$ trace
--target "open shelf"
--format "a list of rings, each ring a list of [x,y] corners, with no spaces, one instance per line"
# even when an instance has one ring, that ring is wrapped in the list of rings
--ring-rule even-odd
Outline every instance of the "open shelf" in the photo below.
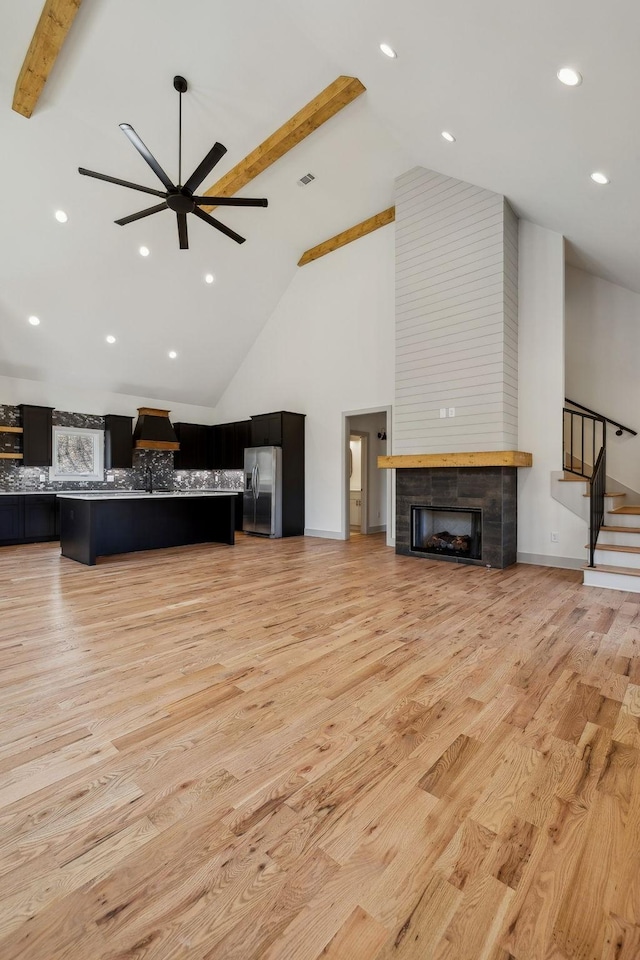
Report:
[[[23,427],[16,426],[0,425],[0,433],[10,433],[23,434]]]
[[[8,459],[23,460],[23,453],[0,453],[0,459]]]

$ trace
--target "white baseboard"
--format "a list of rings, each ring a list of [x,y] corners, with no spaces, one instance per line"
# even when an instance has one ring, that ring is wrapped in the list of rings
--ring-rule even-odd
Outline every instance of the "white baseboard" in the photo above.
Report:
[[[585,562],[585,558],[580,559],[565,557],[561,557],[517,552],[517,562],[527,564],[553,567],[567,569],[581,569]]]
[[[305,536],[339,540],[344,540],[345,538],[342,533],[339,531],[317,530],[309,528],[305,528],[304,533]]]

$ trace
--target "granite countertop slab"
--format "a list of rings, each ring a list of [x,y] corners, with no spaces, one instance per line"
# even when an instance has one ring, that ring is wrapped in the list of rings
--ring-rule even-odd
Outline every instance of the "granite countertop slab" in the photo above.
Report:
[[[38,489],[40,490],[6,490],[0,491],[0,496],[24,496],[35,495],[80,496],[89,494],[98,495],[104,498],[113,497],[149,495],[146,491],[138,490],[64,490]],[[153,496],[164,494],[196,495],[218,493],[227,495],[244,492],[237,489],[205,489],[177,490],[170,491],[160,490],[154,492]]]
[[[241,491],[158,491],[151,493],[143,491],[124,491],[113,493],[98,491],[92,491],[68,493],[57,493],[59,498],[89,501],[124,500],[132,500],[153,499],[151,500],[201,497],[205,498],[234,496]]]

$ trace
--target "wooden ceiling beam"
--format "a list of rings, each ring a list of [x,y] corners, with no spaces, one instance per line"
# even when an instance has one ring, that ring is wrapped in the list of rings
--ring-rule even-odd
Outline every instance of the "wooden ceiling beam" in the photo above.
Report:
[[[15,88],[12,109],[27,118],[31,117],[46,82],[83,0],[45,0],[44,6],[21,69]]]
[[[319,127],[363,93],[366,88],[356,77],[340,76],[271,135],[261,144],[219,180],[204,192],[205,196],[231,197],[241,189]],[[202,209],[214,209],[213,205]]]
[[[302,266],[327,254],[384,226],[395,220],[395,205],[365,220],[329,239],[305,251],[298,262],[298,266]]]

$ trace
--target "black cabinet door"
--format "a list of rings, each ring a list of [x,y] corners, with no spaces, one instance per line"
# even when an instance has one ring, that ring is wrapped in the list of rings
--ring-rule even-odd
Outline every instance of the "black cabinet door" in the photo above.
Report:
[[[23,502],[25,498],[21,496],[0,496],[0,543],[3,543],[22,540],[24,536],[24,525]]]
[[[173,426],[181,448],[174,455],[174,467],[179,470],[194,469],[209,469],[211,461],[210,445],[208,436],[210,428],[204,425],[187,423],[177,423]]]
[[[233,424],[222,424],[218,426],[218,448],[217,465],[219,469],[227,469],[232,457],[233,431]]]
[[[244,465],[244,449],[252,445],[251,438],[251,421],[240,421],[235,423],[234,438],[234,448],[233,469],[243,469]]]
[[[44,541],[56,538],[58,530],[57,514],[58,510],[58,504],[56,495],[28,495],[23,498],[24,502],[24,538],[39,541]]]
[[[52,408],[29,405],[21,405],[23,432],[23,458],[22,465],[27,466],[52,466]]]
[[[192,469],[191,460],[192,450],[191,437],[192,433],[191,429],[192,425],[178,422],[173,424],[175,434],[180,445],[180,449],[174,452],[174,468],[177,470]]]
[[[131,468],[133,461],[132,417],[116,415],[105,415],[105,469]]]
[[[251,441],[253,446],[274,445],[282,445],[282,413],[274,413],[251,418]]]
[[[218,424],[210,428],[212,453],[210,457],[211,469],[242,469],[244,465],[244,449],[252,444],[250,429],[251,421],[238,421],[233,423]]]

